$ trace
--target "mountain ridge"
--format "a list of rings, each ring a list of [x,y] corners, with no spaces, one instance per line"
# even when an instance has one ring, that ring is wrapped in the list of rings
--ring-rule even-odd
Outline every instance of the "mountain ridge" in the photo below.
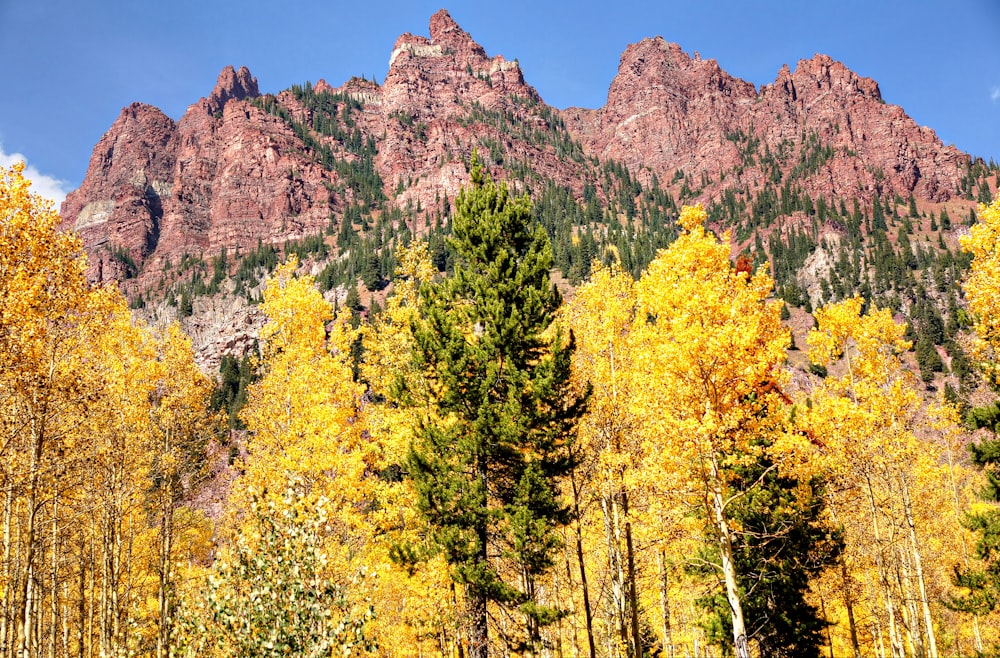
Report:
[[[191,297],[217,290],[227,275],[238,277],[229,290],[252,304],[263,273],[233,275],[249,256],[295,248],[340,300],[362,280],[374,300],[392,271],[393,249],[417,233],[431,238],[440,268],[448,265],[444,239],[454,197],[468,181],[468,160],[475,149],[489,172],[536,199],[536,214],[552,236],[557,266],[572,283],[586,277],[592,260],[615,255],[635,273],[677,232],[672,220],[681,204],[704,203],[715,227],[733,229],[734,252],[747,251],[757,263],[771,258],[781,296],[794,305],[830,301],[838,282],[821,285],[839,260],[835,248],[867,249],[842,291],[876,289],[881,301],[906,306],[897,289],[870,285],[875,261],[904,242],[884,223],[909,203],[908,237],[896,258],[906,264],[926,250],[947,250],[958,243],[953,228],[936,218],[950,214],[960,221],[974,208],[975,194],[991,196],[997,184],[992,172],[911,119],[901,107],[885,103],[877,82],[822,54],[780,68],[773,82],[757,87],[726,72],[718,63],[654,36],[626,46],[604,105],[596,109],[550,107],[526,80],[517,60],[489,54],[442,9],[429,19],[429,37],[405,33],[396,38],[383,83],[353,77],[336,88],[324,79],[265,94],[247,67],[224,66],[213,89],[174,121],[152,106],[135,103],[126,107],[95,147],[84,183],[62,204],[63,227],[79,231],[90,259],[90,279],[119,282],[133,302]],[[882,232],[878,242],[863,243],[873,226]],[[788,267],[774,258],[795,253]]]
[[[807,130],[815,130],[836,152],[804,187],[810,192],[838,196],[854,186],[867,198],[876,193],[911,194],[932,202],[945,202],[956,194],[968,156],[942,143],[931,129],[918,127],[899,106],[885,105],[876,81],[858,75],[824,54],[801,60],[794,71],[784,64],[773,82],[760,88],[724,72],[715,60],[689,56],[678,46],[655,36],[627,46],[604,106],[595,110],[547,108],[518,65],[500,55],[491,56],[442,9],[430,18],[430,38],[406,33],[396,39],[384,83],[352,80],[335,89],[321,79],[313,90],[357,98],[364,109],[363,133],[379,138],[375,165],[389,193],[404,175],[421,179],[413,192],[392,195],[399,204],[411,199],[425,204],[437,194],[452,198],[464,181],[464,163],[444,164],[441,159],[468,157],[470,138],[491,137],[485,124],[476,135],[456,128],[454,119],[468,114],[470,100],[492,111],[512,111],[521,118],[534,116],[511,107],[511,97],[542,105],[564,122],[571,138],[580,142],[586,155],[623,162],[645,183],[654,172],[661,180],[680,170],[700,176],[704,171],[712,182],[698,199],[710,203],[726,185],[722,178],[746,159],[733,135],[759,139],[772,152],[791,142],[793,149]],[[252,179],[254,175],[225,161],[228,155],[243,154],[243,149],[220,150],[212,138],[227,125],[224,109],[231,100],[241,103],[261,97],[256,80],[246,68],[224,67],[212,92],[193,104],[176,123],[188,157],[176,157],[164,121],[151,106],[128,106],[96,148],[83,185],[72,193],[62,208],[67,225],[81,229],[89,252],[105,243],[117,243],[141,262],[157,249],[156,227],[162,222],[166,237],[186,247],[216,249],[224,246],[229,227],[211,238],[176,229],[179,217],[197,218],[192,223],[212,224],[226,212],[271,221],[327,205],[335,215],[343,204],[318,189],[335,177],[311,170],[302,191],[294,181],[257,194],[258,200],[199,206],[209,197],[230,196],[240,177]],[[251,137],[253,156],[274,159],[274,148],[288,135],[244,110],[244,123],[222,134]],[[581,191],[579,168],[547,162],[531,149],[516,149],[550,177]],[[279,241],[319,227],[319,219],[313,216],[285,231],[249,230],[250,240]],[[210,194],[183,195],[191,186],[190,158],[221,165],[196,170],[201,182],[212,181]],[[760,165],[742,169],[736,182],[753,192],[766,178]],[[114,171],[145,172],[158,157],[178,170],[156,170],[152,181]],[[156,187],[171,188],[176,200],[158,216]],[[130,119],[161,140],[149,140],[129,128]],[[112,221],[103,235],[91,229],[110,214]],[[105,280],[121,274],[112,266],[109,278],[100,265],[93,274]],[[107,149],[109,134],[121,150]],[[465,140],[458,149],[447,140]],[[390,125],[395,117],[407,125]]]

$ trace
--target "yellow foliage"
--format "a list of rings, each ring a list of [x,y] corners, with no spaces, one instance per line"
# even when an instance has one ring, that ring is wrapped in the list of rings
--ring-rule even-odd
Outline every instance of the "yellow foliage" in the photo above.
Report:
[[[604,478],[604,486],[616,489],[624,484],[621,479],[634,479],[635,475],[631,470],[639,456],[637,423],[627,401],[634,399],[634,353],[629,342],[634,322],[637,305],[635,282],[615,265],[609,268],[598,266],[593,269],[591,279],[580,287],[572,299],[561,311],[563,320],[572,328],[576,346],[573,357],[574,384],[582,392],[588,385],[593,388],[587,411],[579,426],[580,450],[595,452],[605,472],[616,475]]]
[[[970,493],[961,482],[969,479],[953,457],[959,431],[955,409],[937,404],[924,409],[917,382],[900,358],[910,346],[903,338],[906,326],[895,323],[889,310],[873,309],[862,315],[862,300],[856,297],[816,311],[817,326],[807,336],[812,362],[844,368],[843,376],[830,375],[812,396],[810,407],[799,417],[803,427],[823,448],[824,464],[831,479],[827,503],[846,536],[845,568],[834,586],[851,593],[856,615],[862,610],[879,617],[890,633],[897,633],[901,615],[910,614],[909,631],[933,647],[943,631],[933,620],[956,616],[938,603],[947,596],[955,557],[963,554],[966,530],[960,526],[961,511],[967,507]]]
[[[780,324],[780,302],[767,301],[774,283],[763,268],[751,276],[735,270],[729,259],[728,233],[718,240],[704,229],[705,211],[697,207],[683,209],[681,223],[687,230],[666,250],[660,252],[638,284],[639,322],[635,336],[644,366],[641,401],[643,418],[655,437],[670,442],[652,447],[655,452],[663,451],[673,459],[699,459],[712,455],[753,454],[750,440],[772,422],[765,410],[782,408],[780,388],[785,377],[780,369],[788,342],[788,330]]]
[[[451,651],[447,643],[453,642],[457,632],[454,604],[455,597],[446,562],[439,556],[404,567],[389,557],[397,545],[419,546],[422,542],[426,528],[413,503],[416,497],[411,480],[389,478],[378,483],[371,492],[376,503],[366,519],[373,537],[363,561],[374,576],[366,581],[369,599],[375,607],[375,617],[369,624],[371,636],[378,640],[382,653],[398,656],[442,655]],[[363,332],[365,355],[362,374],[375,396],[392,401],[399,381],[403,381],[419,390],[426,388],[422,371],[413,366],[412,352],[416,344],[411,327],[418,318],[419,286],[432,280],[435,272],[426,243],[418,241],[397,250],[398,267],[393,282],[393,293],[386,301],[385,309]],[[371,441],[378,451],[377,470],[401,470],[409,450],[417,409],[412,406],[391,403],[367,404],[365,411]]]
[[[314,287],[312,276],[294,277],[297,262],[293,259],[279,266],[265,288],[262,308],[269,320],[261,331],[263,345],[262,376],[249,390],[248,403],[240,414],[249,431],[246,483],[261,490],[283,491],[287,472],[303,476],[307,482],[337,488],[326,493],[330,498],[348,505],[363,500],[365,493],[361,476],[365,469],[366,447],[362,439],[362,424],[357,416],[362,387],[353,381],[350,360],[350,346],[357,332],[350,328],[346,311],[333,321],[332,307]],[[325,327],[332,321],[329,346]]]
[[[403,462],[409,438],[400,408],[363,401],[364,388],[352,379],[351,347],[361,332],[351,328],[347,310],[333,319],[332,308],[314,287],[312,277],[294,275],[298,264],[292,260],[278,268],[265,287],[263,309],[269,319],[261,334],[263,339],[262,378],[250,387],[248,403],[240,415],[249,429],[245,474],[233,494],[233,503],[245,499],[250,491],[267,491],[273,498],[295,481],[310,492],[302,501],[329,500],[332,512],[325,525],[326,568],[335,582],[352,583],[347,592],[352,600],[370,602],[376,615],[366,626],[366,635],[392,656],[433,652],[443,627],[449,626],[450,588],[446,567],[434,561],[416,566],[412,574],[389,559],[396,541],[416,541],[417,524],[411,483],[377,475]],[[374,327],[363,330],[367,357],[363,372],[377,395],[390,394],[394,378],[405,372],[411,346],[410,321],[414,317],[418,282],[433,275],[426,247],[418,243],[400,252],[401,270],[406,278],[395,282],[395,295],[387,300],[386,309]]]
[[[975,327],[979,340],[978,355],[983,361],[987,375],[994,384],[1000,384],[1000,372],[996,365],[1000,360],[996,357],[1000,351],[1000,197],[988,206],[981,204],[978,210],[978,221],[970,230],[969,235],[960,238],[962,248],[973,255],[971,269],[963,285],[970,309],[975,317]]]
[[[763,268],[752,274],[737,270],[730,261],[729,233],[718,239],[705,229],[706,213],[700,206],[683,208],[679,222],[685,230],[668,249],[660,251],[637,285],[637,307],[631,339],[635,367],[632,403],[650,458],[646,477],[658,479],[663,515],[679,516],[690,506],[700,507],[718,535],[719,566],[732,614],[734,637],[746,633],[735,565],[733,561],[733,535],[741,530],[726,512],[730,501],[747,493],[729,488],[738,466],[758,463],[764,453],[781,472],[809,471],[810,445],[798,434],[789,432],[783,387],[785,376],[781,368],[789,341],[788,330],[780,324],[781,302],[768,300],[774,282]]]

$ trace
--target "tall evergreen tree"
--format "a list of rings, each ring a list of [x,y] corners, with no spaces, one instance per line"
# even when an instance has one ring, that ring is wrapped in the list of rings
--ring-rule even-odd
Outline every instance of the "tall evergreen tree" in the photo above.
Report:
[[[745,495],[735,498],[729,514],[740,528],[733,542],[734,559],[740,578],[741,597],[750,641],[757,645],[760,656],[819,658],[824,641],[823,632],[827,625],[818,609],[807,601],[810,580],[835,563],[843,550],[843,539],[828,522],[824,513],[823,484],[819,477],[804,483],[793,476],[780,474],[763,455],[738,467],[731,486],[738,491],[746,490]],[[703,622],[709,640],[719,645],[725,655],[731,655],[732,620],[728,600],[721,589],[699,599],[699,603],[708,613]],[[715,543],[706,544],[706,558],[694,571],[711,576],[719,557],[714,554]],[[713,523],[706,523],[706,533],[715,534]]]
[[[973,462],[984,471],[987,482],[981,493],[981,497],[993,505],[979,511],[966,513],[965,525],[977,533],[976,554],[983,562],[983,567],[976,569],[961,569],[956,567],[955,584],[965,590],[963,594],[952,599],[951,604],[958,609],[986,615],[1000,605],[1000,510],[997,506],[1000,502],[1000,405],[994,404],[972,410],[969,415],[970,423],[978,429],[986,428],[992,432],[992,436],[969,445]]]
[[[451,568],[454,581],[463,584],[468,607],[471,658],[486,658],[488,651],[488,606],[492,603],[521,615],[523,630],[519,637],[503,636],[512,650],[532,652],[540,643],[540,629],[561,614],[538,600],[535,582],[551,565],[558,543],[558,527],[567,521],[567,510],[558,497],[558,481],[573,466],[567,448],[585,401],[572,395],[569,385],[572,342],[549,330],[561,298],[548,279],[553,257],[545,229],[533,223],[529,197],[511,197],[505,184],[496,185],[483,170],[474,153],[470,187],[459,193],[449,246],[456,257],[454,277],[421,288],[421,320],[414,329],[417,345],[415,358],[430,384],[428,412],[418,427],[407,465],[418,492],[418,504]]]

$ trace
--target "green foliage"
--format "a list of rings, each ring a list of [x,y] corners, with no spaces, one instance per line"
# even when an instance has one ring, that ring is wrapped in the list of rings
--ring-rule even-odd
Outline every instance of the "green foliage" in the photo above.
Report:
[[[817,131],[811,131],[801,144],[798,161],[791,173],[792,178],[805,178],[817,172],[821,166],[833,158],[835,152],[833,147],[820,141],[820,137]]]
[[[322,167],[339,175],[347,189],[351,190],[356,202],[372,207],[385,200],[382,180],[374,164],[377,146],[373,136],[365,138],[351,116],[354,111],[361,109],[361,103],[347,95],[328,92],[316,93],[311,84],[295,85],[289,91],[307,108],[313,118],[310,125],[295,119],[287,109],[270,94],[249,100],[259,108],[281,119],[290,126],[296,135],[303,142],[307,154]]]
[[[532,120],[524,120],[512,109],[490,109],[476,101],[472,101],[468,108],[466,116],[459,119],[460,124],[466,126],[482,125],[491,127],[501,135],[509,136],[536,146],[552,149],[558,157],[565,158],[580,163],[584,161],[583,146],[573,139],[558,113],[534,99],[511,95],[509,99],[514,107],[526,111]]]
[[[278,263],[278,253],[272,245],[265,245],[258,239],[257,247],[241,259],[234,275],[235,291],[238,295],[248,293],[249,289],[257,287],[260,283],[261,277],[272,272]]]
[[[843,539],[824,519],[823,482],[816,478],[804,484],[792,477],[780,475],[767,458],[761,457],[735,469],[731,495],[738,492],[727,512],[740,530],[735,536],[733,555],[740,584],[740,593],[750,641],[756,644],[760,656],[819,658],[825,641],[822,632],[827,625],[817,608],[807,601],[810,580],[836,563],[843,548]],[[703,623],[708,639],[732,655],[732,619],[729,603],[721,589],[698,600],[708,615]],[[719,564],[717,538],[706,542],[703,557],[691,570],[706,576],[715,576],[714,568],[704,565]],[[715,523],[707,522],[704,527],[707,536],[717,532]]]
[[[939,218],[940,220],[941,229],[946,231],[952,228],[951,220],[946,208],[942,208]]]
[[[369,291],[374,291],[379,290],[385,286],[385,279],[381,267],[381,261],[375,253],[370,253],[365,260],[362,266],[361,273],[362,282]]]
[[[824,379],[828,376],[828,372],[826,367],[822,364],[810,363],[809,368],[810,373],[816,376]]]
[[[932,342],[925,337],[921,337],[916,343],[915,352],[922,379],[925,384],[932,382],[934,378],[934,373],[943,371],[944,365],[941,358]]]
[[[421,422],[407,462],[418,493],[418,505],[434,532],[434,538],[452,568],[453,579],[466,585],[475,636],[486,639],[488,601],[519,610],[524,616],[523,647],[537,646],[541,626],[558,618],[558,612],[537,603],[533,582],[553,565],[559,526],[567,521],[567,511],[557,496],[559,482],[572,466],[567,447],[584,402],[569,391],[571,345],[559,336],[544,338],[560,300],[549,279],[552,255],[544,229],[531,221],[531,205],[527,197],[510,198],[506,185],[497,185],[485,175],[474,154],[471,186],[458,195],[450,247],[456,255],[455,276],[421,288],[421,321],[416,328],[417,363],[439,395],[431,401],[437,412]],[[517,582],[504,581],[491,555],[501,555],[519,577]],[[430,392],[403,389],[412,401]]]
[[[220,364],[220,382],[212,394],[210,405],[211,410],[217,412],[221,411],[226,415],[229,427],[235,429],[244,429],[244,425],[239,418],[239,412],[246,404],[249,385],[258,378],[253,366],[253,359],[258,355],[255,348],[252,353],[238,359],[232,355],[223,355]]]
[[[326,499],[311,501],[296,491],[293,482],[280,502],[254,493],[248,513],[249,518],[230,551],[217,558],[207,580],[203,599],[185,602],[181,609],[179,646],[182,656],[202,655],[214,649],[216,656],[255,657],[351,655],[371,648],[362,631],[372,613],[351,609],[344,587],[330,581],[325,573],[327,558],[322,549],[322,538],[328,515]]]
[[[345,307],[349,309],[354,313],[360,312],[364,308],[362,304],[356,287],[352,286],[348,290],[345,301]]]
[[[329,254],[329,249],[324,236],[322,233],[306,237],[296,241],[286,241],[283,249],[286,260],[291,255],[296,255],[300,264],[308,258],[313,256],[319,259],[325,259]]]
[[[956,566],[954,584],[963,589],[964,593],[949,600],[949,605],[956,609],[983,614],[995,610],[1000,603],[1000,508],[995,504],[1000,503],[1000,439],[997,434],[1000,429],[1000,406],[994,403],[988,406],[974,409],[969,413],[968,421],[975,429],[986,428],[992,432],[992,436],[969,445],[973,462],[984,471],[987,483],[980,495],[983,499],[992,503],[992,507],[976,513],[967,513],[963,524],[977,534],[975,549],[977,556],[984,563],[981,568],[962,569]]]
[[[193,302],[191,294],[185,290],[182,294],[179,301],[177,315],[179,319],[190,317],[193,313]]]
[[[120,246],[113,246],[111,249],[111,256],[113,261],[117,262],[122,269],[123,279],[130,279],[137,276],[139,269],[130,252],[126,247]]]
[[[578,200],[569,188],[559,186],[549,181],[534,195],[533,214],[549,235],[553,248],[554,264],[574,285],[586,280],[595,259],[607,263],[616,262],[637,277],[652,260],[658,250],[667,247],[676,237],[676,205],[671,195],[662,189],[656,179],[643,188],[624,165],[610,162],[603,165],[599,191],[598,186],[589,182],[584,186],[583,198]],[[635,221],[619,221],[619,214],[633,217]],[[601,193],[609,201],[602,204]]]

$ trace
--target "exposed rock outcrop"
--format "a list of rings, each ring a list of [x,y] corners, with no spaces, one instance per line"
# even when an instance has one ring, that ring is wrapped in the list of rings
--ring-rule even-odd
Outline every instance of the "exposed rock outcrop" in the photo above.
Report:
[[[646,39],[625,49],[604,108],[556,110],[546,106],[515,60],[491,56],[442,9],[431,17],[428,37],[406,33],[396,40],[383,84],[355,77],[336,88],[326,82],[261,97],[256,80],[246,68],[224,67],[213,90],[175,122],[155,108],[137,103],[126,108],[95,147],[84,184],[63,205],[64,226],[78,230],[91,257],[91,275],[98,280],[119,279],[139,270],[139,289],[152,285],[153,276],[186,253],[232,251],[314,235],[329,226],[338,229],[346,207],[362,202],[359,175],[398,207],[442,208],[467,180],[466,162],[475,148],[495,175],[531,171],[530,180],[554,182],[580,195],[586,183],[597,184],[600,173],[592,164],[615,159],[645,183],[655,175],[668,186],[679,171],[692,185],[694,198],[709,202],[731,187],[749,196],[767,184],[793,182],[814,197],[860,197],[868,203],[874,194],[914,195],[923,202],[944,202],[957,192],[968,157],[919,126],[898,107],[884,103],[877,84],[821,54],[780,70],[775,82],[759,89],[724,72],[715,60],[692,56],[660,38]]]
[[[124,109],[95,147],[84,182],[81,187],[69,194],[62,207],[64,226],[79,232],[90,257],[90,277],[100,280],[120,279],[125,273],[125,263],[113,257],[112,248],[124,249],[134,258],[143,259],[158,247],[162,221],[164,199],[172,195],[179,140],[177,124],[155,107],[134,102]]]
[[[237,71],[231,66],[227,66],[221,71],[215,87],[207,99],[202,100],[210,114],[216,114],[222,112],[227,102],[232,99],[241,100],[260,96],[257,81],[251,74],[247,67],[243,66]]]
[[[877,82],[857,75],[824,54],[799,62],[794,72],[784,65],[774,83],[757,90],[749,83],[730,76],[714,61],[689,56],[676,45],[655,37],[629,46],[622,57],[605,106],[595,111],[572,109],[563,112],[571,131],[592,152],[603,158],[614,158],[637,170],[645,167],[665,179],[679,170],[699,178],[704,174],[713,182],[703,193],[708,200],[717,196],[726,186],[736,184],[754,190],[776,177],[768,170],[775,165],[780,171],[779,181],[795,170],[805,191],[828,197],[861,196],[869,201],[874,193],[917,197],[936,202],[946,201],[957,191],[968,157],[953,147],[944,146],[931,129],[919,127],[900,107],[884,104]],[[722,182],[724,174],[737,172],[737,181]]]

